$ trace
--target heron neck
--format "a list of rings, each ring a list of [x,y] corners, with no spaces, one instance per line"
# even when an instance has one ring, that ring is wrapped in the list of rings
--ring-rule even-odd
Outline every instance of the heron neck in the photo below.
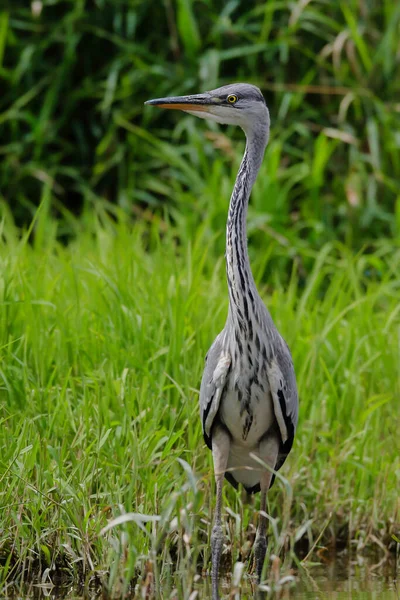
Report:
[[[255,135],[247,136],[246,149],[238,173],[230,202],[227,222],[226,239],[226,264],[230,303],[229,312],[234,321],[238,323],[241,331],[251,333],[254,314],[257,314],[257,305],[262,303],[256,287],[250,266],[247,243],[247,229],[246,224],[248,204],[251,191],[261,165],[267,141],[267,132],[264,136],[262,132]]]

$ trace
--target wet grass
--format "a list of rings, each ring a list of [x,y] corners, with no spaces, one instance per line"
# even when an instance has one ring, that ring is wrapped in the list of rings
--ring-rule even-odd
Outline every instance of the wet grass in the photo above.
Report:
[[[213,481],[211,457],[203,442],[197,407],[199,383],[206,351],[225,321],[228,306],[222,253],[223,233],[212,235],[213,209],[197,226],[196,232],[155,216],[132,223],[121,210],[110,216],[100,202],[93,204],[80,221],[66,213],[70,243],[63,245],[61,224],[51,217],[50,195],[46,195],[29,231],[17,231],[4,204],[0,244],[0,451],[1,511],[0,552],[3,585],[32,579],[78,581],[85,587],[98,580],[115,594],[127,593],[135,583],[174,590],[186,598],[208,566]],[[324,547],[362,550],[375,547],[383,555],[397,546],[392,534],[399,536],[400,445],[398,407],[400,372],[399,247],[394,241],[382,241],[356,255],[338,243],[327,243],[318,254],[294,238],[287,244],[259,232],[253,236],[250,251],[254,273],[276,323],[292,348],[301,398],[299,427],[293,451],[270,495],[270,553],[285,557],[288,565],[309,551],[307,562],[318,560]],[[225,485],[226,566],[249,557],[259,503],[244,504],[239,494]]]

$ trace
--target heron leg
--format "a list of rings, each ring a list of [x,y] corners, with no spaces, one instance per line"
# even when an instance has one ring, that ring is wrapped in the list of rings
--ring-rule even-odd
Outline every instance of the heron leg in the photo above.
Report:
[[[260,511],[256,536],[254,547],[254,552],[256,567],[256,573],[258,581],[261,582],[262,571],[266,553],[267,543],[266,532],[267,534],[267,517],[265,516],[266,508],[267,493],[269,489],[272,477],[272,473],[268,470],[264,470],[261,476],[260,485],[261,496],[260,505]],[[279,449],[279,439],[275,433],[265,438],[260,442],[259,453],[261,460],[272,468],[276,465]]]
[[[228,462],[230,443],[230,437],[226,430],[219,426],[213,430],[212,441],[212,449],[216,487],[216,503],[213,528],[211,538],[212,562],[212,568],[211,572],[212,580],[212,600],[218,600],[219,596],[218,591],[218,580],[220,559],[222,551],[223,541],[223,533],[221,519],[223,481]]]

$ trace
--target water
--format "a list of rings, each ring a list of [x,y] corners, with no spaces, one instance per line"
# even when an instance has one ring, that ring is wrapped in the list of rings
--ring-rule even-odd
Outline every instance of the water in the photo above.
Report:
[[[350,560],[346,557],[340,558],[336,557],[327,563],[297,570],[292,581],[287,581],[275,595],[263,594],[254,595],[254,588],[248,583],[241,586],[241,590],[234,590],[233,580],[221,582],[221,600],[266,600],[270,598],[282,600],[400,600],[399,567],[400,563],[392,558],[380,564],[373,560]],[[25,586],[23,591],[14,589],[2,590],[1,597],[13,600],[21,599],[34,600],[63,600],[95,600],[108,598],[98,589],[87,590],[77,589],[73,586],[53,587],[49,584]],[[189,600],[211,600],[210,580],[199,577],[194,589],[182,594],[169,590],[161,590],[158,595],[149,593],[139,587],[135,591],[125,597],[129,600],[139,598],[167,600],[180,600],[184,597]],[[291,579],[288,573],[277,573],[277,578]]]
[[[397,584],[396,579],[398,575],[396,561],[387,561],[382,566],[372,561],[362,562],[337,559],[325,565],[317,566],[300,574],[298,584],[287,597],[301,600],[400,600],[400,588]]]
[[[236,592],[229,596],[229,591],[232,587],[232,583],[228,586],[222,588],[224,599],[244,600],[256,598],[260,600],[268,600],[268,598],[294,600],[400,600],[400,586],[399,571],[400,563],[391,558],[380,563],[372,559],[365,560],[360,557],[351,561],[346,555],[341,558],[335,557],[324,564],[302,567],[295,572],[293,580],[283,572],[277,574],[276,580],[287,581],[275,595],[261,594],[255,596],[253,590],[249,587],[240,594]],[[200,591],[199,598],[210,598],[209,592],[203,595]]]

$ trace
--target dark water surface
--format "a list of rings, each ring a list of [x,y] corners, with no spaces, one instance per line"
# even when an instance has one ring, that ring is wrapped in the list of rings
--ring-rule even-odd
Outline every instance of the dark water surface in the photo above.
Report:
[[[323,564],[308,566],[303,566],[296,570],[293,580],[286,583],[284,573],[282,578],[283,584],[274,595],[262,594],[255,595],[251,590],[242,588],[242,593],[229,595],[229,588],[223,589],[225,599],[245,600],[252,598],[262,599],[319,600],[400,600],[400,561],[391,557],[381,563],[371,559],[365,560],[360,557],[352,561],[347,557],[335,558]],[[200,595],[199,598],[209,598],[209,595]]]
[[[292,576],[282,573],[282,585],[274,594],[262,593],[254,593],[254,587],[248,583],[241,585],[241,589],[235,590],[232,580],[221,582],[221,600],[267,600],[271,598],[285,600],[400,600],[400,560],[391,558],[381,563],[372,560],[336,558],[326,563],[299,568]],[[58,588],[48,585],[30,585],[19,591],[10,589],[0,594],[1,598],[36,600],[64,600],[94,600],[107,598],[100,589],[87,591],[68,586]],[[203,600],[212,598],[209,578],[205,579],[199,577],[195,587],[184,594],[165,589],[153,594],[145,591],[140,585],[124,598],[130,599],[137,598],[168,600]]]
[[[298,573],[298,579],[296,587],[290,591],[286,598],[294,598],[298,600],[343,600],[347,599],[362,600],[400,600],[400,588],[398,584],[398,565],[395,560],[389,560],[382,564],[371,561],[337,559],[327,564],[316,566]]]

